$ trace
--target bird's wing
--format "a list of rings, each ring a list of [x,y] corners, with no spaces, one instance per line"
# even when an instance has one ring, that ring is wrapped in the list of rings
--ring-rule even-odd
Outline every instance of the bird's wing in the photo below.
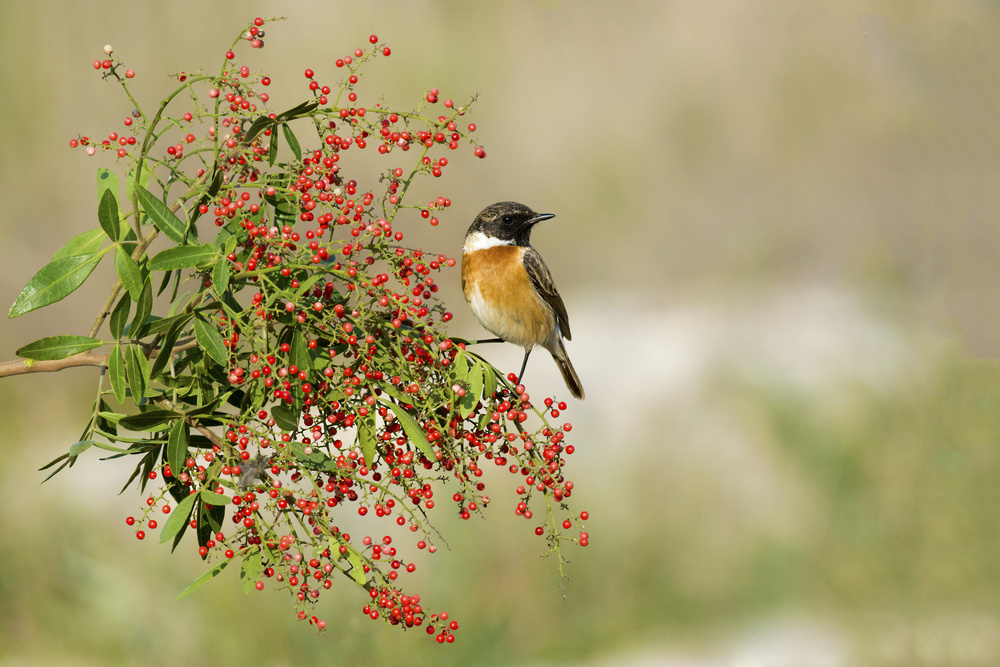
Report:
[[[554,310],[561,335],[568,340],[571,340],[571,335],[566,308],[556,288],[550,272],[538,252],[533,247],[526,247],[522,260],[533,286],[536,291]]]

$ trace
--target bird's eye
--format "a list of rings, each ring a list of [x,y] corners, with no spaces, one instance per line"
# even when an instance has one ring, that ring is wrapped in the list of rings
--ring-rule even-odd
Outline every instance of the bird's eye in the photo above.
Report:
[[[513,217],[510,215],[504,215],[502,219],[505,224],[511,224],[513,221]]]

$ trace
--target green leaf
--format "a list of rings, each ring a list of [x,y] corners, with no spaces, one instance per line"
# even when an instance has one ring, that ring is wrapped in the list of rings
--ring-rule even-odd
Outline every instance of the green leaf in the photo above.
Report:
[[[130,254],[123,246],[120,245],[115,247],[115,269],[122,283],[132,300],[139,301],[143,287],[142,275],[138,265],[132,258]]]
[[[300,145],[295,135],[287,123],[282,123],[281,126],[285,139],[297,160],[301,160],[302,154]]]
[[[117,198],[119,186],[118,178],[115,173],[108,169],[104,168],[98,168],[96,173],[97,179],[97,200],[100,202],[103,198],[104,193],[108,191],[112,192],[117,203]],[[116,238],[112,240],[117,240],[117,236]]]
[[[127,292],[121,295],[118,302],[112,312],[109,319],[109,326],[112,335],[116,341],[122,336],[130,313],[132,300]]]
[[[151,317],[146,331],[147,335],[154,335],[172,329],[177,323],[186,324],[194,315],[193,311],[169,316],[165,318],[155,319]]]
[[[322,451],[314,448],[310,453],[306,454],[305,449],[306,445],[298,442],[292,442],[289,446],[293,453],[296,460],[301,464],[309,464],[300,466],[313,470],[331,472],[337,472],[338,469],[334,460]]]
[[[156,292],[156,296],[160,296],[165,290],[169,284],[173,273],[172,271],[166,271],[163,275],[160,286]]]
[[[226,227],[222,227],[218,232],[216,237],[213,242],[214,247],[221,253],[226,254],[223,250],[228,240],[233,237],[233,233]]]
[[[180,529],[176,534],[171,545],[171,554],[175,551],[177,547],[182,540],[187,531],[190,526],[189,522],[183,522]],[[177,487],[170,487],[171,495],[176,498],[178,491]]]
[[[225,365],[228,360],[228,352],[217,329],[198,316],[194,321],[194,329],[195,335],[200,347],[214,360],[221,365]]]
[[[361,418],[357,423],[357,432],[359,441],[359,445],[366,464],[370,468],[374,466],[377,451],[375,437],[374,426],[367,418]]]
[[[311,111],[319,106],[318,102],[303,102],[288,110],[277,115],[276,118],[276,122],[286,121],[305,116]]]
[[[63,463],[46,477],[42,482],[43,484],[53,477],[70,464],[69,458],[67,454],[63,454],[49,462],[49,463],[39,468],[39,471],[45,470],[61,462]]]
[[[175,601],[184,598],[195,590],[215,577],[230,564],[231,559],[225,559],[216,564],[200,576],[179,594]]]
[[[289,361],[291,365],[297,366],[300,371],[312,368],[312,358],[303,332],[297,329],[291,339],[289,355]]]
[[[188,313],[174,318],[169,318],[173,323],[163,338],[159,351],[152,365],[150,373],[151,379],[158,377],[170,360],[173,355],[173,348],[178,338],[184,327],[193,315],[192,313]]]
[[[267,115],[262,115],[255,119],[243,136],[242,140],[244,144],[248,145],[261,133],[266,130],[267,126],[276,122]]]
[[[212,417],[216,410],[223,402],[227,401],[234,392],[230,390],[216,396],[209,401],[200,406],[187,410],[185,414],[190,418]]]
[[[161,544],[166,542],[175,537],[187,523],[197,498],[199,494],[195,493],[188,495],[182,500],[177,505],[171,512],[167,520],[163,525],[160,540]]]
[[[95,442],[87,440],[89,441],[79,441],[70,446],[68,454],[69,457],[77,457],[92,446],[98,443]]]
[[[189,439],[188,438],[188,423],[183,419],[179,419],[174,422],[169,433],[167,448],[167,461],[175,475],[179,474],[179,471],[183,470],[184,464],[188,454]]]
[[[126,374],[125,367],[121,352],[120,346],[116,344],[110,353],[108,369],[111,386],[116,399],[120,403],[124,403],[127,393]]]
[[[299,287],[292,293],[294,297],[288,300],[297,302],[301,296],[314,287],[317,282],[326,278],[327,276],[322,272],[317,271],[305,280],[300,282]]]
[[[351,563],[352,567],[348,574],[360,585],[364,586],[367,582],[364,570],[364,566],[362,560],[355,550],[349,548],[347,555],[348,561]]]
[[[131,345],[126,348],[125,357],[127,377],[133,399],[138,406],[148,385],[149,378],[148,371],[148,365],[144,366],[140,359],[145,360],[145,356],[137,345]],[[145,367],[145,374],[143,371]]]
[[[232,503],[231,498],[216,492],[203,488],[200,492],[203,501],[206,505],[218,507],[224,507]]]
[[[98,413],[101,419],[108,424],[117,424],[123,419],[129,416],[123,413],[118,413],[107,411],[102,411]]]
[[[104,342],[93,338],[75,335],[59,335],[40,339],[18,349],[16,353],[19,357],[37,360],[57,360],[102,346]]]
[[[296,412],[291,407],[281,404],[272,407],[270,411],[272,416],[275,420],[276,424],[284,431],[295,431],[298,427],[298,421]]]
[[[9,310],[8,317],[14,318],[63,299],[78,288],[94,270],[106,251],[84,255],[75,255],[52,261],[36,273],[21,292]]]
[[[149,270],[154,271],[165,271],[193,267],[215,257],[217,252],[211,244],[191,245],[169,248],[159,253],[149,261]]]
[[[263,561],[258,555],[259,552],[249,551],[243,554],[243,558],[240,576],[242,588],[245,594],[249,594],[256,590],[255,585],[257,581],[261,580],[264,569]]]
[[[91,443],[97,448],[116,453],[127,453],[128,450],[116,447],[106,443],[96,442]],[[107,457],[110,458],[115,458],[113,457]]]
[[[383,381],[376,384],[385,394],[398,400],[398,401],[405,402],[412,399],[402,391],[387,382]]]
[[[420,425],[403,407],[392,402],[385,402],[384,404],[391,409],[396,416],[402,427],[404,432],[414,446],[422,452],[429,460],[434,461],[435,457],[433,449],[431,445],[427,439],[423,429]]]
[[[117,423],[122,427],[131,431],[148,431],[163,430],[167,425],[175,420],[184,416],[182,413],[171,410],[161,409],[150,409],[150,410],[121,418]]]
[[[210,539],[214,539],[215,533],[223,529],[222,523],[225,519],[225,508],[221,507],[210,507],[203,502],[198,505],[197,520],[198,518],[197,531],[197,537],[199,546],[205,546]]]
[[[165,203],[156,197],[141,185],[137,185],[135,190],[140,204],[155,226],[171,240],[180,245],[185,243],[185,235],[187,228],[187,224],[175,215]]]
[[[485,398],[489,399],[495,394],[497,385],[497,377],[493,366],[487,362],[482,364],[483,373],[484,379],[483,390]]]
[[[276,160],[278,147],[278,136],[279,136],[277,132],[272,132],[270,139],[269,147],[268,162],[270,166],[273,166]]]
[[[456,381],[461,382],[465,382],[468,372],[468,360],[464,351],[460,347],[452,363],[452,374]]]
[[[482,394],[484,381],[482,370],[479,364],[473,363],[467,376],[467,380],[469,385],[464,396],[459,401],[459,411],[463,420],[468,418],[472,413]]]
[[[99,202],[98,211],[98,217],[101,227],[109,238],[113,242],[118,240],[120,232],[120,219],[116,191],[109,190],[105,190]]]
[[[225,292],[228,287],[230,278],[231,268],[229,260],[225,257],[221,257],[216,263],[213,269],[213,287],[216,293],[221,296]]]
[[[79,234],[75,236],[55,253],[51,256],[53,261],[71,256],[88,255],[97,252],[103,244],[107,237],[103,229],[97,228]]]
[[[141,292],[137,302],[136,312],[129,328],[129,335],[134,338],[141,338],[145,333],[147,322],[152,311],[153,304],[152,285],[148,276],[143,283]]]
[[[146,168],[145,161],[142,161],[130,170],[127,176],[125,185],[126,195],[130,202],[134,199],[136,191],[135,184],[136,186],[135,177],[137,169],[141,166],[142,168],[139,184],[145,188],[148,184],[150,180],[150,170]]]

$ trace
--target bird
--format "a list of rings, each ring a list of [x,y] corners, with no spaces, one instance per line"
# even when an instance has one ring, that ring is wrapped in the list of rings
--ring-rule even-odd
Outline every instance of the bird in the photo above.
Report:
[[[520,385],[532,347],[540,346],[549,351],[573,396],[581,400],[585,398],[583,386],[566,352],[563,339],[572,340],[567,311],[548,268],[537,251],[530,244],[530,232],[537,223],[553,218],[554,214],[540,214],[523,204],[510,200],[489,205],[479,213],[467,231],[463,245],[461,277],[464,296],[479,324],[499,338],[481,342],[511,342],[524,348],[525,352],[518,380]]]

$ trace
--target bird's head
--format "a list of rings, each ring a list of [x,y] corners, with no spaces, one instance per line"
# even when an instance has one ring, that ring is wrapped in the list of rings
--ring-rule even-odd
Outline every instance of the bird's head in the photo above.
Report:
[[[537,223],[555,217],[554,214],[542,214],[536,213],[526,205],[516,202],[506,201],[492,204],[483,209],[477,216],[468,231],[468,236],[477,232],[506,243],[523,246],[528,246],[531,229]]]

